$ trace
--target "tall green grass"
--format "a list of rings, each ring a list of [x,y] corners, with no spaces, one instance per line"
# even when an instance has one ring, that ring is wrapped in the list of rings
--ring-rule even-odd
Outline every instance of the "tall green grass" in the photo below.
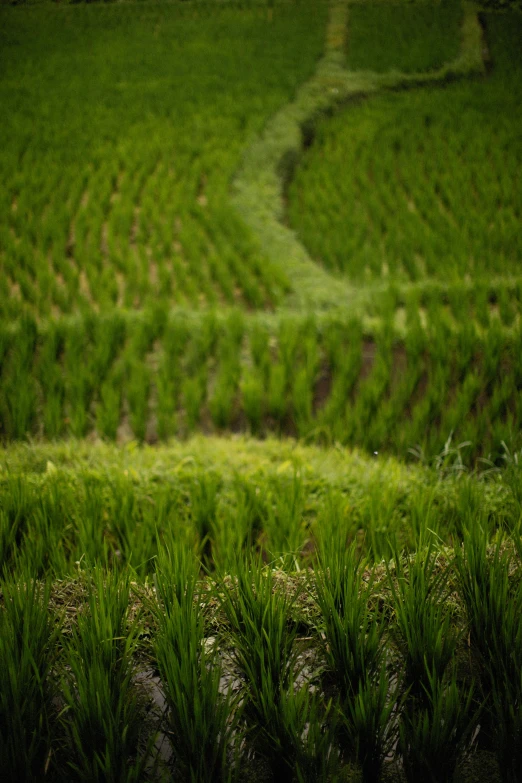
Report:
[[[486,41],[491,59],[492,71],[483,81],[471,80],[375,96],[318,123],[314,142],[305,153],[289,188],[289,221],[314,258],[326,268],[360,283],[415,281],[422,288],[428,278],[458,282],[470,275],[473,284],[487,284],[493,275],[518,279],[520,192],[516,179],[521,153],[515,130],[520,123],[520,15],[515,12],[504,14],[484,14]],[[401,65],[397,29],[405,25],[405,57],[415,57],[410,31],[415,28],[414,15],[446,14],[453,19],[453,32],[436,35],[432,26],[432,43],[443,51],[455,43],[459,10],[457,3],[421,4],[414,8],[392,4],[354,4],[349,45],[357,48],[353,63],[377,69],[379,52],[388,66]],[[429,34],[419,34],[420,55],[433,56]],[[512,323],[508,300],[500,296],[501,319]],[[386,46],[379,45],[379,31],[391,38]],[[458,298],[453,303],[463,313],[463,300]]]
[[[32,577],[29,569],[25,569],[19,581],[2,580],[0,584],[2,599],[0,616],[0,767],[7,780],[34,781],[42,780],[48,770],[54,750],[53,744],[54,732],[58,716],[54,699],[57,692],[54,670],[57,660],[57,640],[59,629],[49,608],[51,583],[48,579],[42,586]]]
[[[520,688],[520,670],[522,587],[520,576],[520,558],[522,551],[519,531],[510,541],[500,534],[488,553],[489,538],[483,527],[477,525],[469,529],[462,549],[455,553],[460,588],[467,612],[472,649],[478,664],[489,717],[485,722],[485,732],[491,733],[496,748],[500,769],[505,780],[514,781],[518,779],[521,760],[520,750],[522,734],[522,694]]]
[[[237,696],[229,689],[223,694],[222,679],[223,675],[219,650],[214,640],[205,638],[205,621],[201,605],[204,596],[198,579],[199,575],[198,563],[184,545],[174,544],[171,549],[162,550],[155,576],[157,603],[155,610],[158,631],[154,646],[154,653],[161,678],[168,711],[166,717],[174,755],[181,766],[183,775],[193,783],[208,781],[229,781],[237,778],[238,770],[233,759],[234,747],[239,747],[238,725],[240,714]]]
[[[223,607],[231,629],[231,653],[242,681],[244,705],[243,710],[250,741],[256,751],[268,764],[275,780],[287,780],[292,774],[301,746],[301,735],[306,725],[306,702],[292,706],[284,702],[300,697],[293,693],[296,671],[296,641],[298,626],[291,613],[296,599],[276,583],[271,569],[262,569],[259,560],[238,560],[231,583],[224,585]]]
[[[87,576],[87,604],[79,616],[65,651],[67,666],[62,685],[66,708],[63,713],[64,725],[70,748],[70,759],[67,764],[69,778],[84,781],[135,781],[141,778],[147,759],[140,746],[143,723],[139,692],[133,684],[134,670],[133,655],[136,648],[138,632],[138,621],[129,617],[130,572],[119,574],[97,568]]]
[[[436,69],[458,56],[460,40],[460,25],[462,14],[460,3],[445,0],[439,3],[427,2],[406,4],[395,2],[352,3],[350,10],[347,50],[347,65],[350,70],[366,70],[380,72],[396,70],[412,74]]]
[[[141,308],[159,301],[197,307],[222,303],[257,308],[276,304],[290,284],[282,270],[278,269],[228,203],[228,185],[240,161],[243,147],[282,103],[290,99],[296,87],[310,75],[321,52],[327,7],[320,3],[292,9],[277,3],[268,19],[266,9],[252,6],[190,8],[184,5],[131,7],[74,5],[59,10],[41,3],[28,9],[1,7],[2,74],[0,92],[10,121],[2,128],[0,170],[6,193],[0,204],[1,267],[0,318],[17,319],[27,310],[47,320],[59,314]],[[37,45],[27,48],[35,26],[39,31]],[[53,93],[40,90],[43,81],[54,84]],[[184,74],[173,82],[172,73]]]
[[[133,319],[120,320],[96,315],[70,324],[60,323],[59,334],[30,321],[8,335],[0,389],[0,434],[6,441],[48,434],[78,436],[96,434],[108,439],[155,442],[176,435],[185,437],[198,428],[206,432],[249,430],[258,436],[273,432],[301,437],[310,441],[359,445],[371,452],[387,451],[429,459],[441,454],[449,438],[453,447],[461,445],[465,459],[489,458],[501,466],[505,443],[517,450],[522,410],[517,400],[522,371],[519,365],[520,326],[504,327],[498,320],[485,332],[475,323],[465,320],[461,325],[438,318],[438,311],[430,311],[422,325],[418,315],[419,299],[414,298],[407,307],[409,325],[406,332],[392,319],[367,329],[362,320],[340,313],[316,320],[305,315],[275,318],[265,334],[265,347],[256,346],[258,323],[245,321],[237,309],[225,318],[214,312],[192,319],[189,336],[178,315],[169,319],[161,307]],[[31,404],[22,426],[15,425],[9,408],[19,399],[20,368],[16,362],[23,344],[25,382],[31,390]],[[100,349],[103,330],[114,331],[112,348]],[[42,360],[54,369],[48,378],[42,366]],[[23,400],[15,415],[21,415],[25,404]]]

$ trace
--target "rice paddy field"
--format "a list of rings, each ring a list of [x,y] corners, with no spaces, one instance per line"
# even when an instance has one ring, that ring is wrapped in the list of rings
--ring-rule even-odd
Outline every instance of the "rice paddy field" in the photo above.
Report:
[[[517,783],[522,780],[522,201],[522,13],[519,3],[404,0],[150,0],[68,4],[40,1],[0,6],[0,530],[0,780],[65,782],[294,783]]]

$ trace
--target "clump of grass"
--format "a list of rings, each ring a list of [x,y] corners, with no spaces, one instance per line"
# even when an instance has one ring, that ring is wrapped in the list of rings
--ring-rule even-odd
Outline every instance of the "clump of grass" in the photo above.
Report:
[[[520,573],[520,557],[522,550],[520,535],[515,532],[511,541],[499,534],[492,551],[488,552],[488,536],[479,525],[468,529],[462,549],[456,550],[456,564],[460,589],[467,611],[472,649],[475,653],[482,675],[482,683],[486,694],[492,694],[488,704],[489,720],[485,720],[485,731],[492,734],[503,779],[511,783],[519,779],[519,772],[522,767],[522,680],[520,676],[522,669],[522,581]]]
[[[273,483],[270,501],[267,505],[267,509],[265,521],[265,530],[267,534],[267,548],[272,555],[276,557],[285,556],[298,557],[305,541],[305,525],[304,521],[305,501],[304,487],[300,472],[296,467],[290,480],[284,479]]]
[[[259,434],[264,411],[264,391],[262,379],[258,371],[251,370],[245,373],[241,383],[241,393],[244,412],[247,418],[251,433],[255,436]]]
[[[20,477],[7,478],[2,488],[2,507],[0,511],[0,572],[4,573],[16,553],[26,525],[26,517],[32,508],[34,501],[33,494],[25,481]]]
[[[352,697],[341,704],[339,709],[341,736],[348,751],[361,767],[363,783],[375,783],[381,779],[381,772],[384,760],[393,751],[397,741],[397,718],[400,686],[392,683],[384,660],[382,660],[377,671],[365,677],[359,683]]]
[[[264,569],[260,561],[237,560],[233,582],[224,584],[223,608],[231,627],[232,656],[240,674],[243,683],[244,715],[252,746],[259,755],[266,760],[276,781],[287,780],[292,774],[300,745],[300,738],[305,726],[302,719],[304,702],[295,702],[292,707],[286,702],[292,698],[295,679],[297,623],[292,618],[292,610],[296,597],[277,585],[273,571],[269,568]]]
[[[324,653],[329,671],[339,695],[340,735],[345,752],[361,764],[364,780],[377,781],[384,758],[394,742],[396,730],[392,718],[398,696],[398,688],[391,687],[384,654],[383,638],[385,629],[385,618],[374,593],[374,572],[365,572],[365,565],[354,544],[347,548],[339,540],[337,548],[333,545],[321,551],[315,582],[324,631]]]
[[[212,559],[213,541],[215,537],[219,494],[221,480],[217,473],[200,473],[200,475],[192,482],[190,493],[191,517],[198,539],[198,548],[204,567],[211,566]]]
[[[424,692],[422,702],[405,709],[401,717],[399,746],[403,760],[406,777],[409,783],[424,780],[434,783],[452,780],[459,760],[468,748],[478,721],[478,710],[473,707],[474,686],[459,687],[454,669],[448,682],[443,682],[436,672],[427,675],[427,683],[422,685]]]
[[[190,551],[181,545],[174,545],[171,550],[161,550],[154,580],[158,599],[155,609],[158,631],[154,644],[154,651],[163,686],[168,712],[166,717],[174,753],[186,779],[194,783],[204,783],[210,780],[219,783],[232,780],[238,771],[229,758],[233,750],[234,741],[238,743],[237,731],[239,714],[237,700],[229,689],[224,695],[221,690],[222,669],[216,645],[205,637],[205,624],[201,604],[203,596],[199,582],[199,563]]]
[[[17,583],[2,580],[0,587],[3,599],[0,609],[0,770],[7,775],[6,780],[21,781],[41,781],[49,768],[52,750],[52,725],[56,717],[53,701],[55,690],[51,673],[57,657],[57,638],[60,628],[53,623],[53,617],[49,610],[50,580],[41,586],[31,577],[28,568]]]
[[[233,568],[239,553],[248,553],[257,550],[260,545],[260,539],[264,530],[267,513],[265,495],[262,482],[256,482],[237,474],[234,479],[234,493],[232,501],[222,516],[220,523],[219,540],[221,561],[225,561]]]
[[[454,656],[461,633],[454,627],[447,605],[449,568],[441,566],[431,538],[426,548],[422,546],[409,560],[407,570],[400,554],[396,551],[394,559],[395,570],[393,574],[388,570],[389,583],[392,595],[398,643],[405,661],[405,685],[416,698],[422,698],[432,679],[441,681],[448,665]]]
[[[139,692],[133,682],[133,657],[136,647],[139,629],[137,620],[130,620],[129,613],[130,572],[120,574],[96,568],[88,576],[86,609],[79,614],[65,653],[67,668],[63,681],[63,692],[67,708],[63,716],[65,730],[70,744],[70,759],[67,763],[69,779],[92,783],[96,781],[125,781],[129,783],[140,779],[147,763],[147,753],[140,753],[140,741],[142,733],[142,712]]]

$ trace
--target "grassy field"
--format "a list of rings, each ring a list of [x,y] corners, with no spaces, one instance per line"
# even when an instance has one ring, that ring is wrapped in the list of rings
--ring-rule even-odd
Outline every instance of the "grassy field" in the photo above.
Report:
[[[505,325],[497,317],[490,322],[485,291],[487,324],[479,328],[466,320],[465,300],[456,295],[453,302],[456,312],[434,295],[419,316],[420,298],[414,292],[405,299],[402,330],[393,321],[395,298],[390,296],[391,312],[369,332],[362,319],[343,314],[334,316],[288,315],[274,321],[252,320],[237,309],[222,317],[210,312],[201,319],[184,312],[170,316],[161,307],[130,320],[117,313],[64,324],[56,322],[41,330],[30,318],[19,323],[14,340],[10,327],[0,331],[4,351],[0,411],[3,436],[15,440],[31,434],[47,438],[101,436],[109,440],[153,442],[202,430],[208,434],[241,430],[264,436],[271,432],[301,437],[328,445],[334,443],[359,445],[371,452],[385,450],[406,456],[412,448],[428,459],[440,452],[451,435],[455,446],[463,442],[467,464],[483,456],[501,465],[503,442],[516,449],[521,425],[522,339],[519,323]],[[519,305],[508,304],[512,319]]]
[[[428,772],[433,780],[449,780],[458,765],[458,780],[518,780],[521,694],[517,682],[522,592],[520,523],[522,490],[520,467],[507,452],[505,469],[477,477],[463,475],[457,453],[442,454],[435,468],[408,468],[394,460],[300,446],[293,442],[199,439],[165,448],[136,449],[82,444],[9,447],[0,454],[1,484],[0,562],[3,574],[0,649],[3,661],[0,712],[2,719],[1,765],[30,780],[45,765],[51,780],[135,780],[168,775],[175,780],[358,780],[378,780],[383,767],[392,779],[413,781]]]
[[[6,116],[0,135],[0,172],[3,184],[0,208],[1,266],[0,316],[10,319],[28,311],[43,317],[121,307],[134,310],[157,300],[194,306],[236,303],[257,307],[275,305],[289,282],[269,260],[228,203],[227,191],[245,145],[282,103],[289,101],[298,85],[310,76],[322,46],[326,4],[302,5],[299,11],[282,4],[269,19],[266,7],[224,7],[216,14],[210,5],[155,4],[65,7],[1,8],[0,93]],[[317,24],[306,21],[312,13]]]
[[[386,1],[373,3],[355,2],[350,6],[350,26],[347,38],[347,67],[351,70],[368,70],[374,72],[387,72],[394,69],[407,73],[413,73],[440,68],[443,64],[452,60],[458,55],[460,43],[460,25],[462,17],[461,3],[445,0],[436,4],[427,2],[415,2],[406,4]]]
[[[426,279],[487,281],[496,276],[520,278],[522,194],[519,177],[522,151],[518,129],[521,122],[521,54],[522,19],[518,13],[510,17],[490,15],[484,24],[492,70],[485,79],[459,82],[421,90],[389,93],[351,108],[318,125],[316,140],[303,159],[289,189],[289,219],[314,257],[333,271],[363,282],[385,279],[423,283]],[[372,48],[365,52],[370,59]]]
[[[481,11],[466,2],[338,2],[279,0],[275,2],[56,4],[45,1],[16,7],[0,5],[0,100],[7,110],[0,131],[0,666],[0,777],[1,781],[237,783],[520,783],[522,764],[522,290],[520,230],[521,13]]]

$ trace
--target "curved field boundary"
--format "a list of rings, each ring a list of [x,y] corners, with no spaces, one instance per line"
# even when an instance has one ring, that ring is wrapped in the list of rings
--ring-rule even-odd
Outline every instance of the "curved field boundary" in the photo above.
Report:
[[[383,74],[347,71],[344,65],[344,46],[349,14],[349,0],[343,0],[331,6],[324,54],[313,77],[300,88],[294,101],[281,109],[268,124],[264,132],[245,152],[243,163],[232,184],[232,201],[242,218],[258,236],[265,251],[273,261],[282,264],[294,287],[284,306],[291,308],[327,309],[364,303],[375,289],[356,287],[345,280],[335,278],[313,261],[293,230],[284,225],[284,196],[285,186],[302,152],[305,138],[312,136],[315,119],[322,114],[330,112],[352,99],[369,95],[384,89],[397,89],[425,85],[484,72],[482,32],[475,6],[465,2],[460,54],[454,61],[433,72],[414,74],[405,74],[395,71]]]

